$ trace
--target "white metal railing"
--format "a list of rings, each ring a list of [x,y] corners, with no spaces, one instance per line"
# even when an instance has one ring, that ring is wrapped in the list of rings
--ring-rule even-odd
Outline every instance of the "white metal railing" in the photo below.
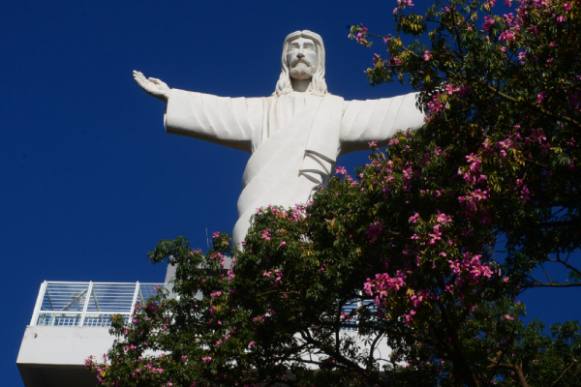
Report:
[[[102,282],[80,282],[44,281],[40,287],[30,325],[35,326],[67,326],[106,327],[110,326],[114,315],[121,315],[127,322],[135,309],[136,303],[143,303],[154,295],[165,284],[159,283],[142,283],[138,282],[128,283]]]
[[[372,314],[378,311],[372,300],[351,300],[344,304],[341,310],[342,315],[343,313],[341,328],[346,329],[358,329],[359,320],[356,313],[360,308],[364,308],[370,310]]]
[[[30,325],[35,326],[94,327],[110,327],[113,315],[121,315],[127,323],[135,309],[136,303],[143,303],[156,294],[158,290],[166,284],[160,283],[148,283],[134,282],[130,283],[112,282],[82,282],[44,281],[40,287]],[[344,304],[342,311],[346,318],[342,322],[342,329],[357,329],[358,320],[354,312],[361,307],[365,307],[375,310],[372,300],[355,300]]]

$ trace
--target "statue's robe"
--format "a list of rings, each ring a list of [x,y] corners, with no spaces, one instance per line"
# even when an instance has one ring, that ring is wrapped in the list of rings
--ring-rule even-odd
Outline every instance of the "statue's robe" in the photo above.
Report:
[[[369,141],[385,141],[401,130],[418,128],[424,124],[424,115],[416,106],[416,93],[390,98],[360,101],[346,101],[341,97],[333,95],[318,96],[307,93],[294,92],[284,95],[259,98],[231,98],[174,89],[170,90],[165,117],[165,126],[168,132],[187,135],[251,152],[243,177],[243,187],[237,205],[239,217],[234,228],[233,239],[237,246],[243,241],[249,227],[252,215],[260,208],[270,205],[288,207],[307,202],[316,189],[325,185],[333,170],[336,159],[341,154],[349,151],[367,149]]]

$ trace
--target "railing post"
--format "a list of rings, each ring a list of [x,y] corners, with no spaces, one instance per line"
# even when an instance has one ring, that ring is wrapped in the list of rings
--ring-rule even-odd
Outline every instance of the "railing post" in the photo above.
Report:
[[[90,299],[93,289],[93,281],[89,281],[88,289],[87,289],[85,302],[84,303],[79,324],[81,328],[84,324],[85,319]]]
[[[133,313],[134,313],[135,307],[139,293],[140,289],[140,283],[138,280],[136,283],[134,292],[131,305],[128,321],[131,321]]]
[[[47,281],[43,281],[40,286],[35,305],[33,313],[31,318],[30,325],[31,326],[35,326],[37,325],[37,321],[40,313],[43,301],[47,286]]]

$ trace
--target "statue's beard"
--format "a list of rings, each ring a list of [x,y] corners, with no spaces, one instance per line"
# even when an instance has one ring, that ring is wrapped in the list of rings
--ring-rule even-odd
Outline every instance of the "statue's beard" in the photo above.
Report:
[[[297,61],[292,64],[290,71],[290,75],[292,79],[299,80],[307,80],[312,79],[313,73],[314,75],[314,70],[312,66],[308,62],[304,61]]]

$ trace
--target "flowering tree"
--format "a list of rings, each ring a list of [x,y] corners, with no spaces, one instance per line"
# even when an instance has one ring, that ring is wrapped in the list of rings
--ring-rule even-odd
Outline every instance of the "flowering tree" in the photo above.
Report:
[[[378,42],[381,47],[367,73],[373,84],[399,79],[420,91],[420,102],[427,114],[426,127],[414,133],[402,133],[386,144],[371,144],[370,162],[353,178],[341,167],[327,189],[321,190],[307,207],[262,209],[255,217],[242,251],[230,252],[228,237],[216,232],[211,252],[193,251],[184,239],[162,242],[151,254],[154,261],[166,260],[178,266],[172,293],[164,292],[137,310],[130,326],[116,320],[112,331],[119,337],[104,362],[87,361],[103,385],[240,385],[258,383],[376,385],[575,385],[581,376],[581,336],[577,322],[554,326],[547,337],[539,324],[523,324],[524,305],[515,298],[530,287],[572,287],[581,285],[581,272],[575,260],[581,243],[580,195],[581,71],[581,2],[577,0],[523,0],[496,5],[494,0],[442,0],[420,12],[410,0],[397,0],[394,12],[398,35],[372,35],[363,24],[350,27],[350,37],[366,47]],[[551,265],[561,267],[567,278],[542,278],[540,268]]]

